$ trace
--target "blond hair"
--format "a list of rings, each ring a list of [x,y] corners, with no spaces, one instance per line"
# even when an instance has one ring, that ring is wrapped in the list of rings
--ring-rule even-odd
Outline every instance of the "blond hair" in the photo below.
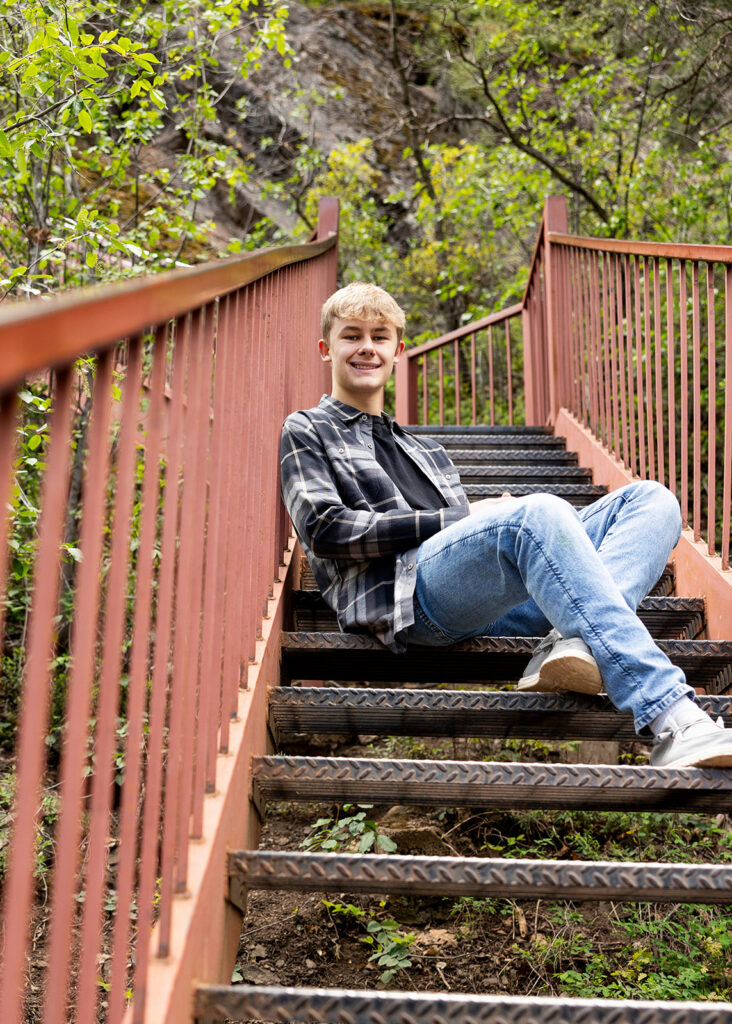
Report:
[[[321,317],[322,336],[327,342],[335,319],[355,319],[373,322],[382,322],[393,326],[396,330],[398,340],[401,340],[405,328],[406,320],[404,312],[392,296],[383,289],[373,284],[361,282],[352,282],[331,295],[323,305]]]

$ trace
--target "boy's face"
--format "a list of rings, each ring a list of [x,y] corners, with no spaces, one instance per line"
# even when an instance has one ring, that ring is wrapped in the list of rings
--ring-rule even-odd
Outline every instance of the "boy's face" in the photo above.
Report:
[[[332,375],[332,395],[339,401],[374,415],[380,414],[383,408],[383,388],[404,348],[404,342],[398,340],[396,328],[392,325],[381,322],[335,318],[328,341],[322,339],[318,342],[322,360],[331,363]]]

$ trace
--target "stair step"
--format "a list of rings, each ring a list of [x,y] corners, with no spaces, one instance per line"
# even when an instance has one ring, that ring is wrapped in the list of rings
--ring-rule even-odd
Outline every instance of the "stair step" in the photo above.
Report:
[[[532,425],[409,425],[405,428],[411,433],[433,436],[437,438],[450,437],[463,433],[474,436],[504,437],[534,435],[554,438],[563,442],[565,438],[554,435],[551,427]]]
[[[269,722],[279,748],[288,738],[298,734],[312,735],[325,733],[379,735],[487,737],[555,740],[596,739],[632,742],[636,737],[631,716],[616,710],[607,697],[560,694],[523,693],[515,691],[470,691],[297,687],[277,687],[270,692]],[[732,727],[732,696],[705,696],[696,697],[697,704],[715,718],[722,714],[728,727]]]
[[[547,483],[530,484],[512,484],[510,489],[512,497],[520,497],[539,493],[556,495],[565,499],[575,506],[580,507],[590,504],[607,493],[607,488],[603,485],[587,483]],[[505,483],[493,484],[474,483],[471,479],[466,479],[463,483],[464,490],[469,499],[477,499],[487,497],[500,497],[506,489]]]
[[[638,609],[638,615],[654,637],[663,638],[694,639],[704,628],[704,602],[702,598],[648,597],[642,601]],[[334,631],[338,630],[336,614],[325,603],[317,590],[296,590],[292,592],[294,628],[298,631]]]
[[[523,484],[528,485],[537,483],[548,484],[590,484],[592,480],[592,470],[574,466],[500,465],[488,463],[480,465],[462,465],[459,469],[460,479],[464,486],[466,481],[490,483],[494,481],[500,483]]]
[[[462,448],[466,447],[500,451],[513,449],[566,450],[566,440],[562,437],[557,437],[552,435],[535,433],[520,435],[505,434],[465,433],[439,434],[431,429],[428,434],[450,452],[454,448]]]
[[[306,853],[302,851],[244,851],[229,853],[230,900],[245,909],[245,890],[279,890],[440,896],[493,896],[515,899],[620,900],[697,903],[729,903],[732,887],[732,864],[672,864],[629,862],[605,862],[466,857],[406,856],[391,854]]]
[[[490,450],[473,447],[450,449],[450,458],[456,466],[484,463],[526,465],[578,465],[578,453],[545,447],[534,449],[516,449]]]
[[[519,637],[477,637],[444,647],[411,646],[406,655],[395,655],[370,634],[282,632],[282,679],[329,679],[378,682],[420,682],[512,680],[518,679],[532,654],[539,638]],[[732,641],[686,640],[659,639],[656,644],[686,673],[688,682],[713,694],[723,693],[732,683]]]
[[[698,768],[668,769],[649,766],[560,765],[554,764],[270,756],[253,757],[252,794],[254,802],[261,807],[269,800],[286,800],[345,803],[402,804],[457,807],[584,809],[594,810],[699,811],[726,813],[732,810],[732,772],[724,769]]]
[[[418,992],[241,986],[198,985],[195,993],[194,1010],[198,1024],[212,1024],[225,1018],[237,1022],[256,1020],[329,1024],[622,1024],[732,1024],[732,1003],[579,999],[509,996],[484,996]]]

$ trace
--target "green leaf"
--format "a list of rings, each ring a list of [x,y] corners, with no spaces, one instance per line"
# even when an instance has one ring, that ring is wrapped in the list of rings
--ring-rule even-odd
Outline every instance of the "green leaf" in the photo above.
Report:
[[[12,158],[15,151],[10,139],[4,131],[0,130],[0,158]]]
[[[88,251],[86,257],[85,262],[87,267],[92,268],[96,265],[98,256],[96,251]]]
[[[93,124],[91,116],[89,112],[86,108],[82,108],[79,113],[78,118],[79,124],[84,131],[88,133],[91,133],[93,129]]]

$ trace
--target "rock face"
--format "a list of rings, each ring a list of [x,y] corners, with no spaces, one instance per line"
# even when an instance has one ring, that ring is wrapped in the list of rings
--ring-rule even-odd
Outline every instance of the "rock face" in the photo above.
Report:
[[[237,187],[234,202],[230,202],[228,189],[221,185],[198,207],[198,216],[215,221],[221,241],[244,235],[264,215],[285,232],[292,232],[299,220],[286,202],[268,194],[267,182],[282,182],[293,177],[297,162],[309,151],[324,157],[339,143],[371,137],[380,169],[388,174],[389,189],[399,189],[411,175],[400,156],[406,143],[402,86],[391,59],[391,36],[387,9],[377,6],[311,8],[290,0],[286,34],[294,52],[291,68],[286,68],[280,55],[266,51],[259,68],[244,79],[233,72],[237,53],[231,43],[221,49],[217,86],[229,86],[219,105],[220,125],[208,124],[203,131],[211,140],[228,143],[240,157],[254,165],[255,172],[247,183]],[[410,83],[410,103],[422,112],[438,106],[435,93],[427,86]],[[181,141],[172,130],[151,147],[150,164],[165,152],[172,158]],[[308,172],[300,170],[301,192],[309,183]]]

